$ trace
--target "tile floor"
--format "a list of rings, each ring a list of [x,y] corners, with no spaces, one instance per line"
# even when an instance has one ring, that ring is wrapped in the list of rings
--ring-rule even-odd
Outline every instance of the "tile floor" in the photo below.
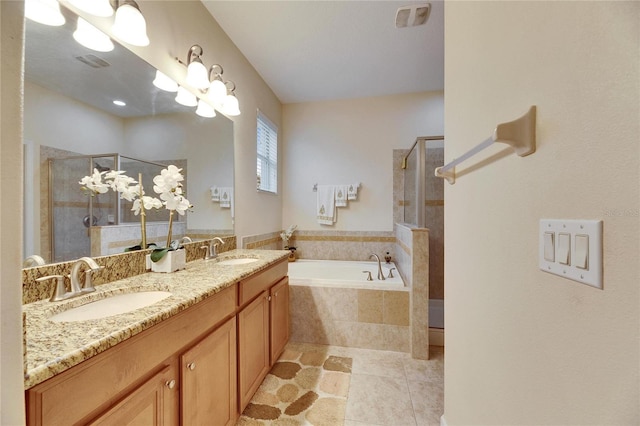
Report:
[[[287,346],[293,350],[306,351],[321,351],[333,355],[353,358],[351,381],[348,395],[345,419],[345,426],[372,426],[376,425],[409,426],[439,425],[443,409],[444,363],[444,347],[431,346],[431,359],[426,361],[412,359],[409,354],[405,353],[333,346],[327,346],[292,342]]]

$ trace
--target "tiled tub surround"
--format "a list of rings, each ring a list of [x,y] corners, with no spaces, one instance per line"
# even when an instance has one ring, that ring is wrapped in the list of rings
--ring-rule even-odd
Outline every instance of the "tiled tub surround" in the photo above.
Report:
[[[26,317],[26,357],[25,390],[149,328],[237,282],[241,279],[264,269],[288,256],[286,251],[232,250],[221,258],[248,257],[258,258],[257,262],[242,265],[224,266],[213,260],[209,261],[200,260],[188,263],[187,269],[169,274],[149,273],[116,281],[100,286],[95,293],[61,302],[40,301],[22,306]],[[47,319],[56,312],[97,298],[106,292],[119,293],[130,292],[132,288],[170,291],[172,296],[150,306],[127,313],[102,319],[67,323],[55,323]]]
[[[93,284],[97,286],[114,281],[136,276],[147,272],[145,268],[145,257],[151,250],[123,253],[93,258],[98,264],[106,268],[92,275]],[[23,305],[41,300],[48,300],[52,293],[52,282],[39,283],[35,281],[38,278],[51,275],[68,275],[74,262],[70,261],[22,269]],[[205,254],[200,247],[208,245],[211,239],[184,244],[187,262],[202,259]],[[223,236],[225,243],[219,247],[219,254],[236,248],[236,236]]]
[[[429,229],[418,228],[396,223],[395,228],[397,243],[397,254],[396,263],[405,283],[410,283],[411,290],[410,295],[410,307],[411,353],[413,358],[422,359],[428,359],[429,353],[429,247]]]
[[[283,248],[282,240],[280,236],[280,232],[270,232],[272,233],[259,234],[247,236],[242,237],[241,244],[241,248],[248,249],[257,249],[274,250],[278,250]]]
[[[129,224],[119,225],[99,226],[91,227],[91,256],[101,256],[122,253],[126,248],[140,244],[141,238],[140,223],[131,223]],[[168,222],[146,223],[146,231],[147,243],[155,243],[161,246],[165,245],[168,232]],[[172,239],[179,239],[186,235],[186,222],[173,222],[172,229]]]
[[[405,352],[410,352],[409,288],[405,286],[398,274],[393,278],[382,281],[376,279],[377,262],[318,260],[300,260],[290,265],[289,273],[291,305],[292,341],[310,343]],[[383,260],[383,273],[387,277],[389,269],[395,265],[385,265]],[[363,270],[370,271],[374,281],[367,281]]]
[[[298,342],[406,352],[410,351],[409,293],[406,288],[398,291],[344,288],[314,287],[297,285],[291,280],[290,293],[291,341]]]
[[[289,244],[296,247],[296,257],[303,259],[334,260],[345,260],[354,261],[367,260],[371,253],[376,253],[382,260],[385,253],[389,252],[393,259],[395,259],[395,244],[396,238],[393,232],[381,231],[314,231],[296,230]]]

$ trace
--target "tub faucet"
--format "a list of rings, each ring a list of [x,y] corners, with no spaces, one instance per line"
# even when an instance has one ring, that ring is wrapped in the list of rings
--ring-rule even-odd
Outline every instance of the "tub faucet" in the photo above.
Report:
[[[87,293],[95,291],[91,278],[91,274],[94,272],[106,268],[103,266],[99,266],[91,257],[82,257],[75,262],[72,266],[70,275],[69,275],[71,286],[70,291],[71,295],[78,295],[83,293]],[[89,269],[85,271],[85,279],[84,284],[81,288],[79,276],[81,267],[83,263],[87,265]]]
[[[219,237],[214,237],[211,242],[209,246],[203,246],[200,248],[205,250],[205,255],[204,259],[207,260],[217,258],[218,256],[217,248],[219,244],[224,244],[224,240],[223,240]]]
[[[370,253],[369,259],[373,258],[374,256],[377,261],[378,265],[378,277],[377,275],[378,280],[385,280],[384,274],[383,274],[381,266],[381,262],[379,257],[377,254],[373,253],[371,255]]]

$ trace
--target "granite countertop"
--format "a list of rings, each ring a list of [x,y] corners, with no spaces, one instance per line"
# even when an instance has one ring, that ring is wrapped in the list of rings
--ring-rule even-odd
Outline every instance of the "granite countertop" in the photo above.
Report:
[[[147,273],[97,286],[96,292],[59,302],[40,301],[24,305],[26,346],[25,365],[25,390],[98,354],[236,283],[240,280],[262,270],[287,257],[290,252],[275,250],[252,250],[238,249],[223,253],[217,259],[196,261],[187,263],[186,269],[167,274],[163,273]],[[55,322],[48,319],[54,314],[114,294],[129,293],[133,291],[170,291],[171,296],[152,305],[123,314],[100,319],[71,322]],[[255,262],[237,265],[219,265],[220,260],[247,257],[259,259]]]

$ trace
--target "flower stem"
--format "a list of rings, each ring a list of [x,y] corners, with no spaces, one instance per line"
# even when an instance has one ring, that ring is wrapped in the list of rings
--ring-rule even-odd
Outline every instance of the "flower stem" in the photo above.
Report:
[[[171,243],[172,239],[172,232],[173,216],[174,212],[173,210],[169,210],[169,223],[167,239],[166,247],[169,247]]]
[[[141,249],[143,250],[147,248],[146,237],[146,216],[143,201],[143,194],[142,175],[143,174],[139,173],[138,179],[140,191],[140,196],[139,194],[141,205],[140,211],[141,231]]]

